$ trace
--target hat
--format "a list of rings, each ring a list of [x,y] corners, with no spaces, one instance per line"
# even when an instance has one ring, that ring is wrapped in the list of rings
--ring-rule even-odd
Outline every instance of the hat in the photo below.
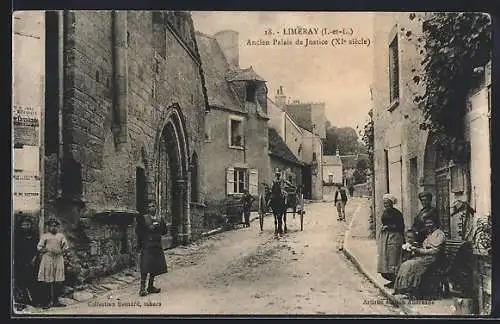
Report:
[[[383,200],[389,200],[394,204],[398,203],[397,202],[397,198],[393,195],[389,193],[387,193],[383,195]]]
[[[433,196],[431,192],[427,191],[424,191],[420,193],[419,192],[418,197],[419,199],[423,197],[428,197],[432,199]]]
[[[53,218],[49,218],[45,223],[47,224],[45,225],[60,225],[60,223],[57,219]]]

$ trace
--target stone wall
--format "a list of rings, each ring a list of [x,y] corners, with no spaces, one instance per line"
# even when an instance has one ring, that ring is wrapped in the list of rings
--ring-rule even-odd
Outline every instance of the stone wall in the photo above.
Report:
[[[109,11],[72,11],[67,13],[65,19],[66,37],[64,47],[65,61],[64,124],[63,135],[64,157],[62,185],[64,199],[46,203],[47,214],[57,214],[63,222],[63,228],[74,248],[70,269],[81,272],[79,281],[113,271],[135,263],[135,240],[133,219],[137,210],[135,173],[138,166],[146,168],[149,198],[155,198],[156,189],[155,164],[156,143],[167,118],[175,105],[180,111],[188,148],[186,158],[201,150],[206,103],[196,46],[183,44],[175,35],[176,31],[169,25],[165,25],[166,35],[167,57],[155,60],[152,12],[134,11],[116,13],[116,18],[127,29],[118,31],[126,41],[125,48],[126,58],[121,57],[119,63],[113,53],[113,13]],[[122,111],[117,111],[115,94],[120,92],[115,87],[120,84],[113,77],[113,70],[116,63],[125,64],[126,100]],[[199,232],[197,223],[203,222],[201,213],[193,212],[193,233]],[[192,19],[188,14],[184,19],[193,32]],[[119,131],[124,138],[117,139],[116,125],[121,127]],[[182,218],[190,217],[188,207]],[[190,189],[188,185],[188,201]]]

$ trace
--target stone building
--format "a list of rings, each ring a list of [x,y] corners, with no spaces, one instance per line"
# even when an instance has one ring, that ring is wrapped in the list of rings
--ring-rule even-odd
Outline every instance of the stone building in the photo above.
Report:
[[[251,195],[258,196],[262,188],[259,183],[269,181],[271,175],[268,151],[267,106],[267,92],[266,81],[255,72],[251,66],[245,69],[239,67],[239,50],[238,33],[227,29],[212,36],[197,32],[196,37],[199,48],[205,75],[210,111],[206,116],[205,135],[205,141],[203,151],[203,162],[205,171],[202,176],[204,180],[206,197],[209,208],[219,208],[225,200],[242,194],[244,189],[248,189]]]
[[[282,86],[280,86],[274,98],[274,102],[285,114],[279,113],[276,109],[270,117],[272,120],[271,124],[283,133],[285,141],[290,148],[297,146],[297,151],[300,156],[300,160],[304,163],[302,178],[305,198],[315,200],[323,200],[323,184],[322,180],[323,176],[322,166],[323,146],[323,141],[326,137],[325,122],[325,103],[301,103],[296,100],[292,103],[288,102]],[[300,144],[294,144],[294,142],[299,142],[298,137],[300,133],[301,140]],[[293,140],[290,144],[286,138]],[[298,126],[298,132],[294,129]],[[289,136],[287,132],[291,133]]]
[[[336,188],[335,184],[344,184],[343,168],[343,164],[341,158],[339,154],[339,150],[337,148],[336,155],[324,155],[322,161],[323,179],[322,177],[323,187],[323,199],[328,201],[334,199],[334,195]]]
[[[46,60],[44,168],[44,217],[55,216],[62,222],[62,229],[72,244],[73,252],[68,270],[70,279],[82,280],[112,272],[135,263],[134,216],[143,211],[148,201],[156,201],[158,214],[168,223],[168,233],[163,240],[164,248],[186,243],[200,236],[203,229],[203,207],[195,203],[202,200],[199,158],[203,144],[204,118],[208,107],[203,74],[190,13],[167,11],[63,11],[46,13]]]
[[[282,162],[291,163],[292,165],[283,166],[285,169],[290,168],[291,175],[298,185],[303,185],[303,170],[305,166],[302,162],[303,150],[304,146],[303,139],[304,133],[301,127],[297,125],[288,113],[287,113],[272,100],[267,97],[268,105],[268,112],[269,120],[268,124],[270,129],[269,133],[270,147],[271,145],[271,136],[277,135],[280,138],[274,138],[275,146],[275,150],[281,151],[278,156],[274,156],[275,158],[273,170]],[[281,142],[282,141],[287,148],[282,147]],[[280,157],[286,159],[281,162]],[[272,163],[273,165],[273,156],[271,156]],[[288,152],[289,150],[293,157]],[[298,168],[299,163],[301,167]]]
[[[374,163],[375,211],[377,216],[377,232],[380,227],[380,217],[383,208],[382,195],[388,191],[398,197],[398,203],[395,207],[403,211],[405,227],[411,227],[415,216],[420,208],[418,193],[424,190],[432,191],[442,227],[448,238],[458,239],[459,225],[456,219],[450,216],[450,208],[453,202],[460,199],[471,204],[476,211],[476,216],[485,217],[491,214],[491,198],[490,133],[491,91],[490,64],[482,68],[485,72],[479,75],[477,86],[471,89],[468,97],[469,109],[465,114],[464,147],[466,152],[461,159],[450,160],[434,141],[436,135],[419,129],[419,124],[424,120],[421,111],[413,101],[414,94],[421,90],[413,81],[414,72],[420,70],[422,57],[416,46],[417,36],[411,37],[422,32],[424,15],[422,19],[409,19],[408,13],[376,13],[374,20],[374,76],[373,85],[374,129]],[[479,263],[482,292],[478,298],[482,307],[487,306],[491,290],[491,280],[487,268]]]

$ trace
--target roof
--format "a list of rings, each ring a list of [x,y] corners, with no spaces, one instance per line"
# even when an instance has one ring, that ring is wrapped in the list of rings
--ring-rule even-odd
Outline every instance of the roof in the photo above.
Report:
[[[351,154],[353,155],[348,155],[340,156],[344,169],[355,169],[358,161],[363,159],[368,160],[368,155],[366,154]]]
[[[230,72],[230,67],[216,39],[212,37],[196,31],[196,39],[198,46],[198,50],[200,54],[205,80],[205,86],[207,90],[208,100],[208,104],[212,107],[217,107],[239,112],[246,112],[243,105],[238,99],[226,79],[226,75]]]
[[[284,109],[297,124],[301,127],[311,132],[312,132],[312,126],[313,124],[311,115],[311,105],[306,103],[302,104],[289,104],[285,105]]]
[[[280,159],[294,164],[303,165],[297,158],[294,154],[289,148],[274,128],[268,128],[269,150],[270,154]]]
[[[341,165],[343,164],[341,159],[340,156],[332,155],[323,155],[322,159],[324,165]]]
[[[261,77],[254,71],[252,66],[248,67],[250,68],[244,69],[240,69],[229,71],[227,75],[227,80],[231,82],[232,81],[259,81],[263,82],[267,81],[265,80]]]

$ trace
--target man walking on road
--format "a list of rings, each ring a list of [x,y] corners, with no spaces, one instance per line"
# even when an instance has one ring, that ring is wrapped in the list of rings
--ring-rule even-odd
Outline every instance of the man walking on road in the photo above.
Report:
[[[338,216],[337,220],[340,221],[345,221],[345,207],[348,199],[347,196],[345,189],[343,189],[341,184],[337,184],[337,190],[335,191],[334,198],[334,202],[336,206],[338,214]]]

